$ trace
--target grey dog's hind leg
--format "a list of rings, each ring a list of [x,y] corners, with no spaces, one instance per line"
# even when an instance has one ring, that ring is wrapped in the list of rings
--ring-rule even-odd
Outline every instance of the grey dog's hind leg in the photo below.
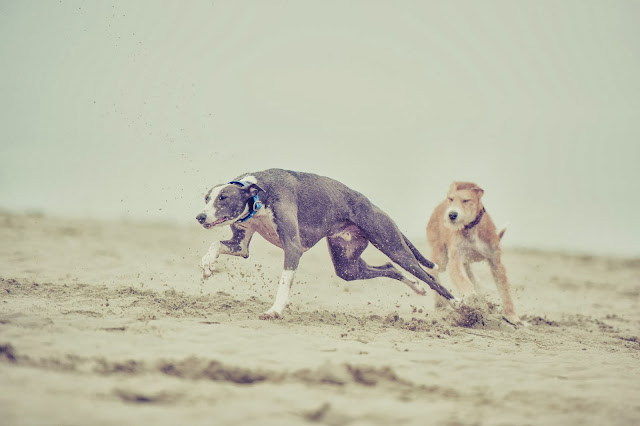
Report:
[[[404,240],[407,245],[416,258],[419,262],[420,263],[426,267],[433,269],[436,265],[431,261],[425,258],[419,251],[403,233],[402,235]]]
[[[419,284],[418,280],[399,270],[390,262],[380,266],[372,266],[366,263],[360,256],[368,244],[368,240],[362,236],[361,230],[351,233],[352,237],[347,240],[340,237],[333,236],[328,238],[328,244],[330,252],[335,269],[337,275],[347,281],[362,279],[369,279],[379,277],[385,277],[394,279],[402,282],[407,285],[415,292],[422,295],[426,292],[423,286]]]
[[[357,221],[357,224],[363,231],[368,240],[378,249],[386,255],[394,262],[411,274],[428,284],[431,288],[446,299],[449,300],[454,298],[448,290],[438,283],[438,281],[424,270],[407,244],[404,237],[393,221],[389,217],[386,213],[374,206],[368,214],[360,216]]]
[[[372,266],[366,263],[360,256],[368,245],[368,239],[358,236],[354,236],[351,240],[346,241],[340,237],[329,237],[327,240],[330,253],[336,273],[339,277],[347,281],[362,279],[369,279],[379,277],[385,277],[403,281],[404,279],[403,275],[390,263],[380,266]]]

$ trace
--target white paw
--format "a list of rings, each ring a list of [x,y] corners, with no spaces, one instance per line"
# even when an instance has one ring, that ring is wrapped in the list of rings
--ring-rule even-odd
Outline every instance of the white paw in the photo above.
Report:
[[[413,289],[416,294],[422,295],[426,295],[427,291],[425,287],[420,282],[416,281],[410,287]]]
[[[215,270],[215,264],[219,255],[219,243],[213,243],[210,247],[208,252],[204,255],[201,261],[201,266],[203,273],[203,277],[207,278],[212,275]]]
[[[458,298],[454,298],[456,297],[453,298],[448,300],[448,301],[450,305],[454,310],[458,310],[463,304],[463,300]]]
[[[426,290],[424,287],[417,279],[410,275],[401,271],[403,278],[402,282],[409,286],[414,292],[421,295],[425,295],[426,294]]]
[[[211,276],[212,274],[215,270],[215,257],[210,255],[208,252],[202,259],[201,264],[202,271],[203,275],[205,278]]]

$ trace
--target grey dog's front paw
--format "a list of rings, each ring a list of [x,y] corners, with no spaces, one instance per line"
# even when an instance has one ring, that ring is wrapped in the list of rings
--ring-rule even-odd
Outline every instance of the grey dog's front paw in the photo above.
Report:
[[[202,257],[201,263],[201,267],[203,274],[203,278],[205,279],[211,276],[215,271],[215,264],[219,255],[219,243],[213,243],[210,247],[208,252]]]
[[[259,319],[262,320],[273,320],[278,319],[280,318],[280,314],[278,312],[272,311],[267,311],[259,316]]]
[[[212,257],[207,254],[202,258],[201,265],[202,272],[205,279],[211,276],[215,271],[215,258],[211,258]]]

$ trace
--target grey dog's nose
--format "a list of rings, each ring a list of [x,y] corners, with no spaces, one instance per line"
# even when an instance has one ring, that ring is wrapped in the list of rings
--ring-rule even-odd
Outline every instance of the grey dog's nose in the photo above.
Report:
[[[206,220],[206,215],[202,213],[195,218],[201,224],[205,222]]]
[[[450,220],[453,221],[458,217],[458,213],[456,212],[450,212],[449,215]]]

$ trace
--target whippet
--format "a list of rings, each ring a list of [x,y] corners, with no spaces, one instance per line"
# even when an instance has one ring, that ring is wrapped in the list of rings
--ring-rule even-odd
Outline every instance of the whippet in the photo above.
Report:
[[[271,169],[239,176],[231,182],[215,186],[206,193],[204,210],[195,218],[205,229],[230,225],[233,234],[229,240],[213,242],[202,260],[201,265],[205,279],[215,271],[215,263],[220,253],[248,258],[250,240],[255,232],[284,251],[284,265],[274,305],[261,315],[260,319],[274,319],[280,317],[288,302],[289,292],[302,254],[326,236],[331,257],[337,275],[347,281],[380,277],[389,277],[407,284],[416,293],[424,295],[427,291],[414,277],[420,278],[453,306],[458,302],[435,278],[421,267],[434,268],[434,263],[426,259],[401,232],[391,218],[362,194],[333,179],[313,174],[276,169]],[[411,275],[403,272],[390,263],[379,266],[371,266],[360,257],[369,242]]]
[[[477,283],[470,267],[470,263],[484,260],[488,261],[503,303],[504,318],[513,323],[518,321],[509,289],[505,268],[501,261],[500,241],[506,229],[497,232],[494,224],[481,201],[484,191],[476,183],[466,182],[453,182],[448,190],[447,199],[437,206],[431,216],[427,226],[427,239],[431,247],[431,256],[438,265],[440,271],[445,272],[449,260],[452,260],[449,272],[451,279],[463,296],[474,293],[477,289]]]

